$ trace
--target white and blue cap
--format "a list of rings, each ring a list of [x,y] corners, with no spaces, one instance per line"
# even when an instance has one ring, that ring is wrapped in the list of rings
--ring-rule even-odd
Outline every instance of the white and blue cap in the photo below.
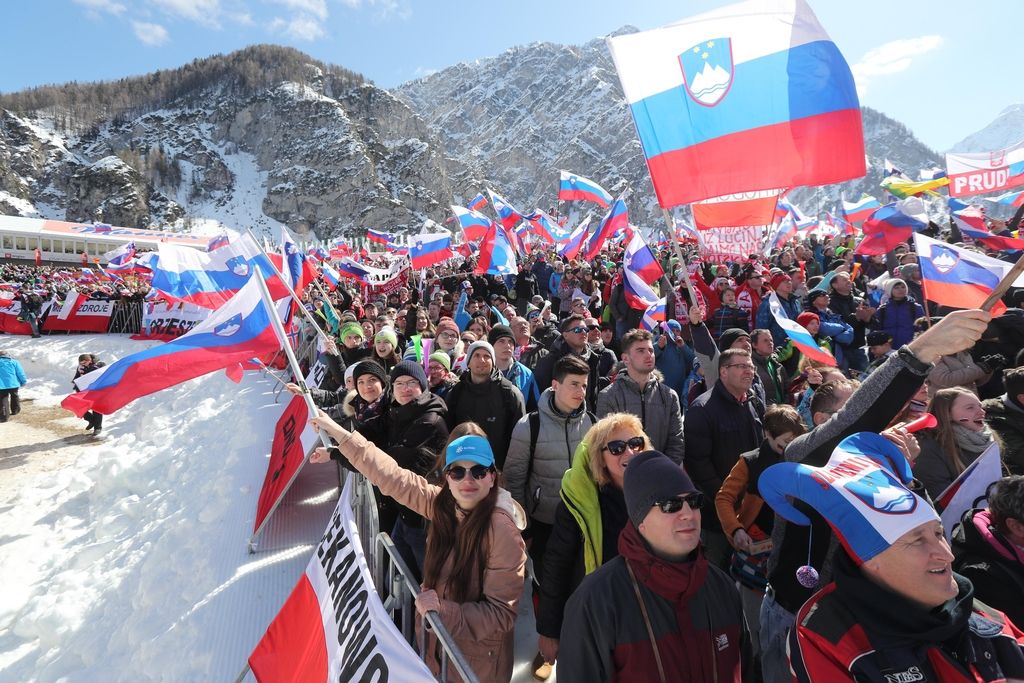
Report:
[[[910,465],[898,447],[878,433],[861,432],[846,438],[837,447],[825,467],[813,467],[797,463],[780,463],[767,468],[760,477],[758,487],[762,497],[782,518],[799,525],[810,525],[810,519],[794,507],[789,498],[800,500],[814,508],[828,523],[852,559],[861,564],[886,550],[900,537],[923,524],[940,519],[929,503],[906,487],[912,478]]]
[[[488,467],[493,467],[495,463],[493,452],[489,442],[486,438],[475,435],[466,435],[456,439],[449,444],[445,452],[445,464],[446,468],[457,462],[464,461],[470,461]]]

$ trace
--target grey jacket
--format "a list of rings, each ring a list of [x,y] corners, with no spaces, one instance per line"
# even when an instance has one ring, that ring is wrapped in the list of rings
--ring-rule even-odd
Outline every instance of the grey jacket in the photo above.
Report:
[[[613,383],[599,393],[597,403],[597,418],[620,412],[633,414],[639,418],[654,449],[660,451],[677,463],[683,463],[684,451],[682,417],[678,395],[661,381],[659,373],[652,374],[642,391],[636,382],[623,372],[619,374]]]
[[[531,520],[535,520],[549,525],[554,523],[555,511],[560,500],[560,492],[563,475],[570,467],[575,450],[594,422],[591,415],[587,413],[585,403],[580,409],[569,415],[559,413],[553,403],[553,389],[549,388],[542,393],[538,404],[539,424],[536,447],[533,456],[533,467],[526,482],[529,467],[531,432],[528,414],[521,418],[514,427],[503,473],[506,487],[515,499],[527,512]]]

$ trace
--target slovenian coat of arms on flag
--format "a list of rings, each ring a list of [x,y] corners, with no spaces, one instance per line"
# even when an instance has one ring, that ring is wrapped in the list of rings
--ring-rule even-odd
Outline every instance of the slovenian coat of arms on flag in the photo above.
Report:
[[[682,69],[688,93],[698,103],[707,106],[714,106],[725,97],[732,83],[733,69],[731,42],[729,38],[718,38],[699,43],[679,55],[679,62]]]

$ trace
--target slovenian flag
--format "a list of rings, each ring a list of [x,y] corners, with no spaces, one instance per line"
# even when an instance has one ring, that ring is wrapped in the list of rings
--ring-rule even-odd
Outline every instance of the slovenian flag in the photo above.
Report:
[[[864,255],[880,255],[889,252],[897,245],[910,239],[913,233],[926,229],[928,223],[927,206],[920,198],[912,197],[888,204],[875,211],[864,223],[862,227],[864,238],[856,248],[854,253]]]
[[[478,193],[467,205],[468,208],[473,211],[480,211],[487,206],[488,200],[482,193]]]
[[[493,222],[487,217],[473,209],[469,209],[455,205],[450,206],[463,231],[464,241],[469,242],[473,242],[483,239]]]
[[[417,269],[430,267],[451,258],[453,254],[450,249],[451,237],[449,233],[418,234],[410,238],[412,243],[409,249],[409,254],[412,267]]]
[[[330,255],[328,251],[322,247],[318,246],[317,247],[313,247],[307,250],[307,253],[310,257],[322,262],[330,259]]]
[[[576,258],[581,250],[587,238],[590,219],[589,214],[575,229],[570,235],[568,239],[558,250],[559,255],[571,260]]]
[[[661,267],[639,233],[634,233],[626,247],[623,259],[624,270],[623,277],[623,293],[630,307],[641,310],[646,310],[657,302],[658,297],[649,283],[654,283],[660,280],[664,273]]]
[[[858,225],[862,223],[875,211],[882,206],[877,199],[864,193],[861,198],[855,202],[848,202],[843,199],[841,201],[841,215],[846,222],[853,225]]]
[[[727,195],[700,202],[696,202],[691,205],[695,224],[702,230],[714,227],[727,227],[757,225],[770,225],[773,221],[773,215],[778,209],[780,190],[768,190],[747,193]]]
[[[799,351],[812,360],[819,362],[832,367],[837,367],[837,362],[832,354],[818,345],[810,333],[802,326],[795,321],[789,319],[782,307],[777,294],[773,291],[769,297],[769,308],[776,322],[785,332]]]
[[[735,4],[653,30],[611,37],[608,41],[661,207],[667,208],[732,193],[788,187],[829,184],[863,176],[866,170],[859,100],[850,67],[804,0],[781,0],[768,6],[760,0]]]
[[[501,276],[517,274],[518,270],[515,251],[505,230],[500,226],[492,222],[491,226],[481,244],[480,253],[474,272],[476,274],[501,275]]]
[[[523,215],[508,202],[492,191],[488,189],[488,193],[492,204],[502,226],[509,230],[514,227],[523,220]]]
[[[222,234],[216,236],[209,240],[207,247],[207,252],[211,252],[215,250],[230,245],[230,237],[226,234]]]
[[[569,237],[569,233],[559,225],[557,221],[539,208],[536,208],[534,212],[523,217],[534,229],[534,233],[546,241],[557,244],[565,242]]]
[[[605,242],[614,234],[628,226],[628,213],[626,204],[619,198],[613,204],[597,228],[586,242],[581,255],[585,260],[590,261],[598,256]]]
[[[662,322],[666,320],[667,316],[667,302],[665,297],[659,299],[653,304],[646,309],[641,320],[641,326],[644,330],[652,331]]]
[[[930,301],[955,308],[974,308],[980,305],[1010,271],[1014,265],[973,251],[935,240],[921,234],[915,234],[914,238],[919,261],[925,297]],[[1007,309],[1001,301],[997,301],[991,310],[993,316],[998,316]],[[1014,287],[1024,287],[1024,274],[1014,282]]]
[[[270,321],[270,316],[261,297],[256,272],[227,302],[181,337],[125,357],[76,380],[76,385],[81,391],[65,398],[60,405],[80,417],[90,410],[107,415],[139,398],[220,369],[230,368],[280,349],[284,341],[279,339]]]
[[[372,242],[384,245],[388,245],[394,242],[394,235],[390,233],[385,232],[372,229],[367,229],[367,239]]]
[[[122,266],[131,260],[136,255],[136,246],[133,240],[111,251],[104,254],[104,258],[107,260],[109,265],[114,266]]]
[[[341,277],[340,273],[331,266],[328,262],[325,261],[321,263],[321,274],[327,285],[329,291],[333,292],[337,287],[340,282]]]
[[[558,196],[559,201],[589,201],[597,203],[604,208],[608,208],[612,200],[612,195],[595,182],[589,179],[561,169]]]
[[[1002,205],[1013,206],[1020,206],[1024,205],[1024,191],[1015,191],[1011,192],[1008,192],[993,198],[985,198],[985,200]]]

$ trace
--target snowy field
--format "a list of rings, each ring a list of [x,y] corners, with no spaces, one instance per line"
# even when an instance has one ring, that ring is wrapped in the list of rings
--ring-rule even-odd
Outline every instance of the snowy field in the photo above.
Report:
[[[68,392],[79,352],[98,353],[106,363],[158,342],[132,341],[122,335],[76,335],[36,339],[0,335],[0,347],[22,362],[29,380],[23,413],[0,427],[0,678],[0,682],[117,681],[232,682],[245,666],[246,659],[298,579],[335,506],[337,491],[336,468],[307,466],[264,533],[256,555],[246,550],[275,424],[284,407],[275,394],[275,381],[258,373],[248,373],[238,386],[217,372],[142,399],[105,418],[103,439],[86,436],[83,422],[56,405]],[[537,648],[529,599],[522,600],[517,635],[516,680],[532,680],[527,667]]]

